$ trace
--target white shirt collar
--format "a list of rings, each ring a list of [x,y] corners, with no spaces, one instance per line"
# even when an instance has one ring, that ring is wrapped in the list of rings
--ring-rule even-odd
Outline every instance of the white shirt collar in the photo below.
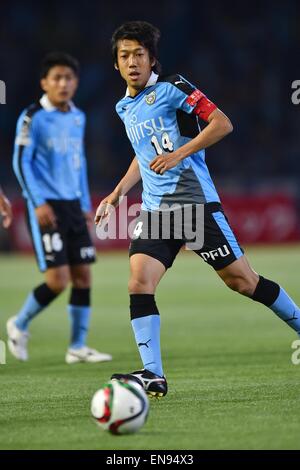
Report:
[[[57,109],[51,102],[48,97],[47,94],[45,94],[41,97],[40,102],[41,106],[47,111],[49,112],[54,111]],[[74,111],[76,108],[73,102],[71,101],[68,103],[70,107],[70,111]]]
[[[157,82],[159,75],[152,71],[152,72],[147,83],[146,82],[145,88],[152,86]],[[125,97],[130,96],[128,88],[126,89],[126,93]]]

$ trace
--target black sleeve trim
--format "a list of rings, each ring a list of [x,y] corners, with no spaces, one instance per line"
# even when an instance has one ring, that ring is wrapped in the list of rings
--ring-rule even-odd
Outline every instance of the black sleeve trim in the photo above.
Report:
[[[196,88],[186,81],[183,77],[178,74],[173,74],[175,75],[159,76],[158,81],[159,82],[167,82],[172,84],[173,85],[188,96],[192,94],[195,90],[195,89]]]

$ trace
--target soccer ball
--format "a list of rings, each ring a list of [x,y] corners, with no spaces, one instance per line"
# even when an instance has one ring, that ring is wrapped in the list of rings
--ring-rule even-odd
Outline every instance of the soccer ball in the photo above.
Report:
[[[149,409],[149,404],[147,396],[143,388],[138,384],[133,381],[124,381],[112,380],[106,384],[94,394],[91,403],[91,415],[95,418],[97,423],[103,430],[107,430],[113,434],[125,434],[137,432],[143,425],[146,421]]]

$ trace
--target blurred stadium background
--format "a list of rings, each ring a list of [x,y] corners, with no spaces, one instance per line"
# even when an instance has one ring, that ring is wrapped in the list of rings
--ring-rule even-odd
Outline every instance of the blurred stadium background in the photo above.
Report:
[[[0,105],[0,135],[1,183],[14,203],[15,221],[10,232],[0,231],[0,250],[29,250],[30,245],[23,218],[24,207],[20,197],[20,190],[12,171],[11,159],[16,120],[22,109],[39,98],[39,64],[44,54],[52,50],[65,50],[76,56],[81,64],[81,82],[75,102],[88,114],[86,146],[91,187],[96,204],[102,195],[110,191],[128,166],[132,153],[122,125],[114,110],[115,103],[124,92],[124,84],[113,68],[110,50],[110,38],[113,31],[122,21],[133,19],[144,19],[154,23],[161,29],[160,59],[164,73],[179,72],[197,85],[231,118],[235,132],[206,153],[208,164],[232,223],[242,243],[296,242],[300,240],[299,189],[300,162],[299,155],[299,119],[300,107],[291,103],[291,82],[300,78],[298,59],[300,40],[299,18],[300,4],[295,0],[286,1],[214,2],[165,0],[161,2],[102,2],[90,0],[40,2],[29,0],[2,0],[0,26],[0,79],[5,81],[7,89],[6,105]],[[103,243],[101,249],[127,247],[128,241]],[[132,200],[139,200],[139,196],[133,193]]]

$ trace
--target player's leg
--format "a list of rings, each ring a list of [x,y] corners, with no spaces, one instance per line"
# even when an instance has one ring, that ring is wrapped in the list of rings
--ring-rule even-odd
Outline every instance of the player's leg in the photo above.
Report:
[[[220,277],[229,288],[241,294],[251,298],[257,286],[259,279],[259,275],[251,268],[247,259],[245,255],[242,255],[241,257],[232,262],[227,266],[222,269],[216,271]]]
[[[37,261],[40,271],[44,273],[44,283],[35,288],[28,296],[25,302],[21,308],[15,320],[16,326],[22,331],[27,331],[29,324],[33,318],[52,302],[67,286],[70,278],[65,249],[64,233],[60,226],[54,229],[50,228],[41,228],[36,217],[34,208],[31,203],[27,203],[27,221]],[[60,214],[57,212],[58,221]]]
[[[49,268],[45,274],[45,281],[30,292],[20,310],[16,316],[9,319],[7,323],[8,345],[11,352],[17,359],[24,360],[28,359],[27,347],[28,333],[28,329],[31,321],[47,307],[67,286],[69,281],[69,268],[66,266],[61,266],[56,268]]]
[[[27,360],[28,357],[27,350],[28,328],[31,321],[40,313],[65,289],[69,281],[69,269],[67,265],[63,232],[59,228],[55,229],[41,229],[36,218],[34,208],[29,202],[27,205],[27,221],[35,252],[38,265],[41,272],[45,273],[44,283],[36,287],[30,292],[21,308],[16,316],[9,319],[7,323],[8,343],[9,349],[15,357],[21,360]]]
[[[160,348],[160,315],[155,300],[155,291],[158,284],[166,271],[166,267],[158,260],[147,255],[143,254],[135,254],[130,259],[130,277],[128,287],[130,298],[130,309],[131,323],[144,368],[159,376],[163,376],[162,362]]]
[[[195,252],[215,269],[226,285],[235,291],[244,295],[267,306],[299,334],[300,334],[300,312],[299,308],[282,288],[278,284],[259,275],[252,269],[239,244],[220,205],[218,210],[216,210],[216,204],[209,205],[205,208],[204,229],[204,238],[205,242],[203,248]],[[212,206],[213,211],[209,210]]]
[[[111,355],[99,352],[94,349],[88,348],[86,344],[86,340],[89,328],[89,324],[91,312],[90,296],[91,286],[91,270],[89,264],[81,264],[77,265],[72,265],[70,268],[72,287],[68,307],[68,311],[71,322],[71,336],[70,345],[66,355],[66,363],[89,362],[99,362],[108,361],[112,359]]]
[[[133,379],[140,383],[148,393],[157,397],[167,395],[167,384],[163,371],[160,347],[160,316],[155,300],[155,292],[157,286],[167,269],[171,267],[183,243],[181,239],[172,239],[173,226],[170,226],[169,238],[163,236],[161,214],[155,214],[143,211],[136,223],[136,227],[133,233],[135,237],[131,242],[129,251],[130,261],[130,276],[128,288],[130,299],[130,308],[131,324],[144,369],[128,374],[114,374],[111,378],[122,379]],[[162,238],[157,238],[160,233]]]
[[[18,328],[23,331],[27,331],[31,321],[46,307],[67,287],[69,280],[69,268],[65,266],[54,268],[50,268],[46,271],[44,276],[45,282],[36,287],[28,296],[16,317],[15,323]]]
[[[70,348],[79,349],[86,345],[86,339],[88,331],[91,311],[90,302],[90,297],[91,277],[90,266],[86,264],[71,266],[70,269],[72,286],[68,306],[68,311],[71,322],[71,335]]]
[[[155,300],[155,292],[157,286],[167,269],[171,267],[183,243],[182,240],[153,239],[140,237],[131,241],[129,254],[130,256],[130,277],[129,281],[130,309],[131,322],[136,342],[143,365],[144,369],[128,374],[114,374],[111,378],[122,379],[131,379],[135,380],[141,384],[149,395],[158,397],[166,395],[168,389],[163,369],[160,348],[160,315]]]
[[[228,287],[235,291],[267,306],[281,319],[285,322],[300,335],[300,309],[282,287],[275,282],[258,275],[250,266],[245,256],[243,256],[231,264],[221,270],[217,271],[218,274]]]
[[[113,374],[112,379],[128,379],[135,380],[143,386],[149,395],[158,397],[166,395],[167,391],[167,383],[164,377],[160,348],[160,318],[158,309],[155,300],[155,291],[158,284],[166,271],[166,266],[160,261],[148,255],[141,253],[137,253],[130,256],[130,277],[128,287],[130,298],[130,309],[131,323],[137,345],[143,365],[143,369],[127,374]]]
[[[68,307],[68,311],[71,322],[71,343],[66,354],[66,363],[87,362],[98,362],[107,361],[112,359],[111,355],[99,352],[86,346],[86,339],[89,327],[89,323],[91,312],[90,294],[91,290],[91,273],[90,264],[95,262],[95,252],[84,215],[80,206],[79,201],[71,201],[66,208],[67,216],[69,224],[69,230],[66,239],[67,246],[68,260],[70,267],[72,286]]]

